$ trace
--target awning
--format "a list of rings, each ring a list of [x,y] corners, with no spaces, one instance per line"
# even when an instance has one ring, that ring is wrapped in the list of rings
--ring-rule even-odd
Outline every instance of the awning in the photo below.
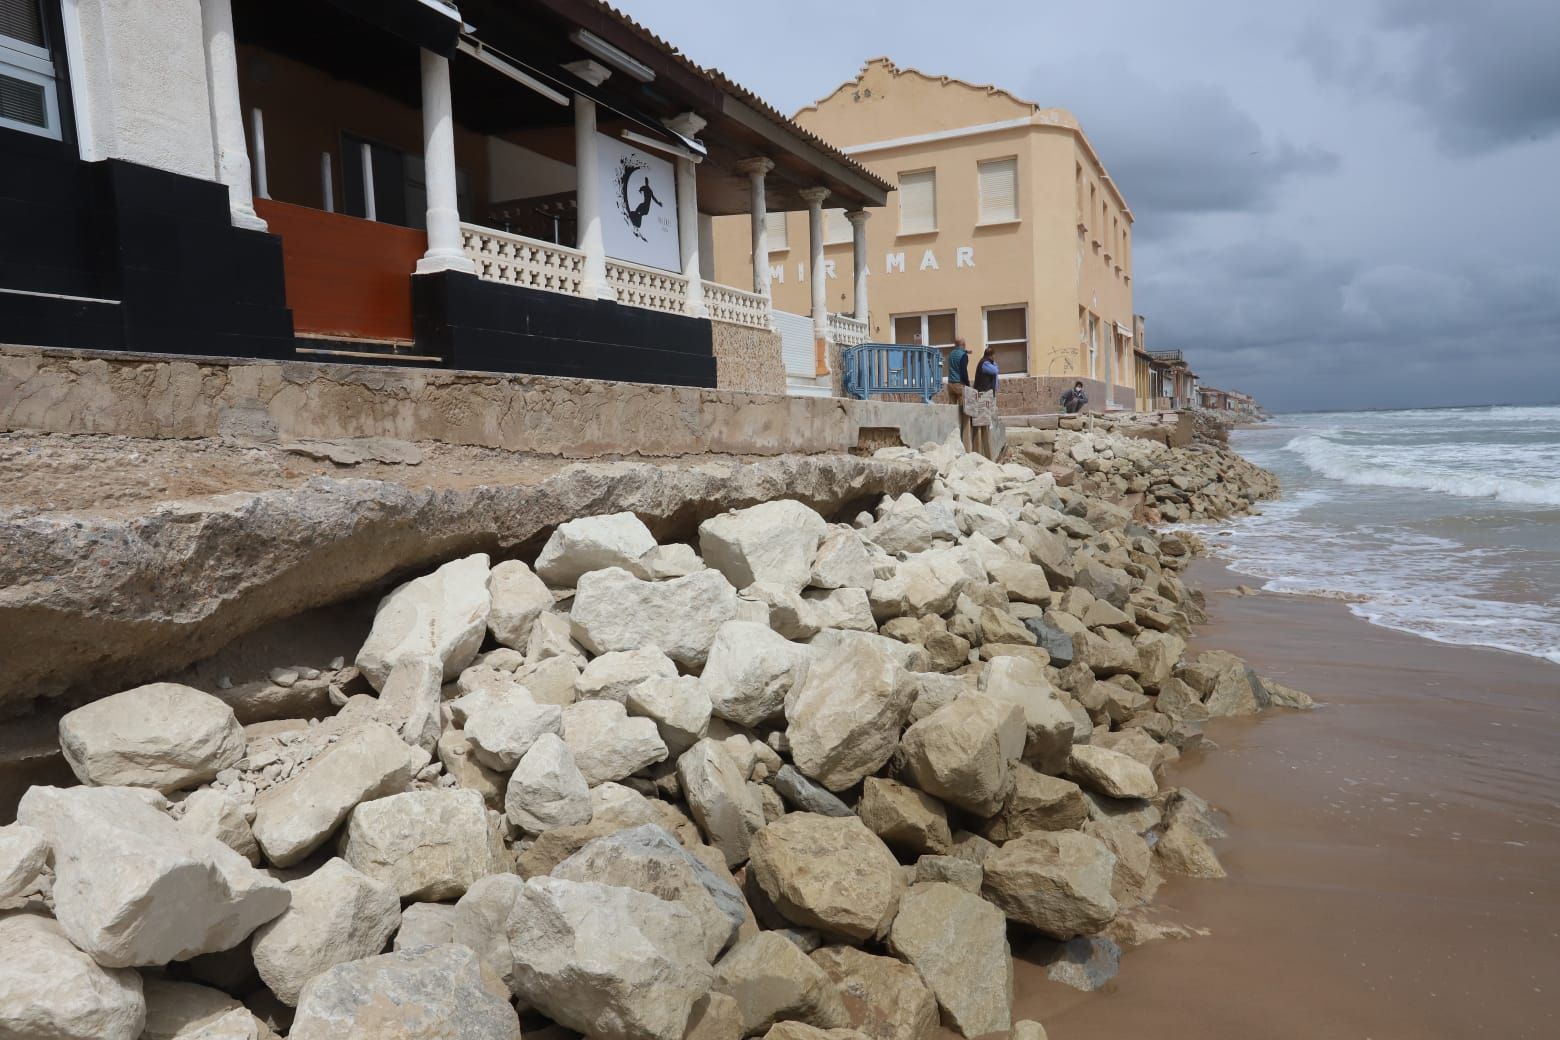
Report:
[[[328,0],[334,5],[413,44],[446,57],[454,55],[462,24],[461,16],[455,8],[438,0]]]

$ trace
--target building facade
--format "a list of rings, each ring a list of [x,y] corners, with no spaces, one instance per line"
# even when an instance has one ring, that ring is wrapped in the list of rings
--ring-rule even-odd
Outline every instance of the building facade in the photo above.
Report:
[[[1045,109],[1002,90],[897,67],[885,57],[869,61],[858,76],[795,115],[796,122],[832,143],[895,187],[886,209],[863,216],[870,307],[856,300],[853,227],[837,198],[823,201],[821,265],[808,254],[809,224],[800,214],[771,215],[767,238],[768,276],[777,310],[802,314],[821,292],[829,309],[853,312],[867,321],[870,341],[948,346],[961,336],[977,355],[989,345],[1004,372],[1003,412],[1055,411],[1062,390],[1081,378],[1088,386],[1093,407],[1133,408],[1137,394],[1132,297],[1132,213],[1075,117],[1060,109]],[[735,284],[755,273],[739,246],[746,231],[738,221],[716,221],[716,277]]]
[[[11,343],[243,357],[380,360],[471,369],[776,391],[785,387],[770,300],[757,279],[726,286],[713,278],[713,219],[734,214],[756,232],[727,246],[753,256],[770,211],[805,210],[821,192],[854,212],[884,204],[889,184],[717,72],[694,65],[668,44],[599,0],[327,0],[0,0],[0,337]]]

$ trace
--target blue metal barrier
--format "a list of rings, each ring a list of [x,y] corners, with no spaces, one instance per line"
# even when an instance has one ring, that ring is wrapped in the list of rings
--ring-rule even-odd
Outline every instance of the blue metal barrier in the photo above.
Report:
[[[866,343],[842,350],[843,379],[846,393],[863,401],[875,394],[919,394],[927,404],[942,388],[944,380],[944,359],[941,351],[935,347],[870,343]]]

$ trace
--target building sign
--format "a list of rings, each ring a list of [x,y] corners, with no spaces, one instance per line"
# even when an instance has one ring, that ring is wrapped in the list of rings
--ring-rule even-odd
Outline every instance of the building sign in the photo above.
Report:
[[[605,135],[598,135],[596,176],[603,196],[601,205],[604,249],[607,256],[640,265],[674,271],[681,269],[674,167],[672,163]]]

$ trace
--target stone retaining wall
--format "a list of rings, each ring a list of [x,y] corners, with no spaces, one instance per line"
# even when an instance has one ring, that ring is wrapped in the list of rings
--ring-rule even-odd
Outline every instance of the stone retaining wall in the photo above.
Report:
[[[786,379],[779,335],[772,331],[713,321],[713,347],[717,365],[717,385],[718,389],[773,394],[785,394]]]
[[[184,439],[222,437],[265,441],[377,437],[493,448],[573,458],[612,456],[666,457],[701,454],[759,455],[841,453],[856,450],[866,429],[877,444],[888,429],[908,448],[944,439],[958,427],[952,407],[514,375],[421,368],[203,358],[0,346],[0,430]],[[755,340],[735,350],[757,349]],[[754,367],[754,379],[769,379]]]

